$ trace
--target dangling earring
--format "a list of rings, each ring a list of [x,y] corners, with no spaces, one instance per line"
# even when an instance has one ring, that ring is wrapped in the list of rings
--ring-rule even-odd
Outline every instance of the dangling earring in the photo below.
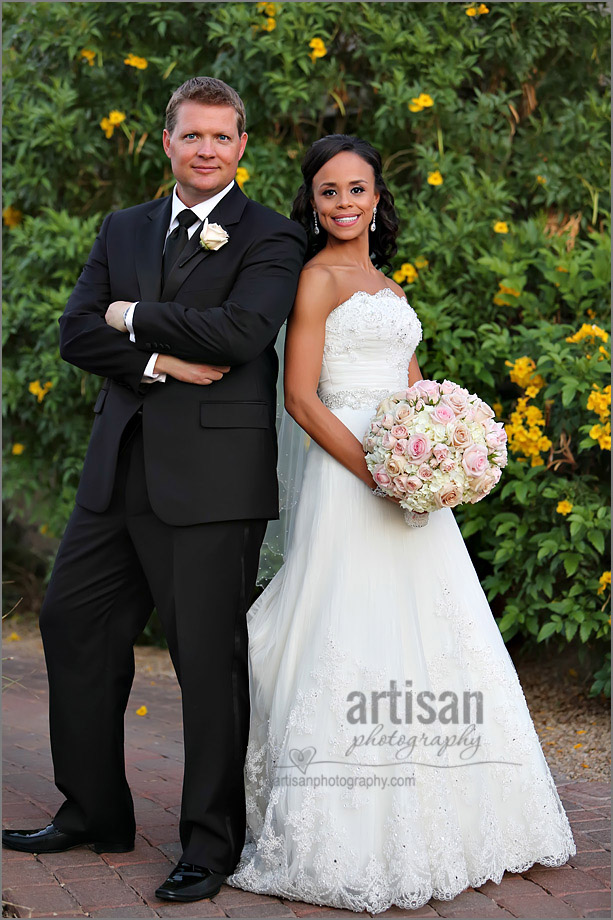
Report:
[[[375,231],[376,227],[376,221],[377,205],[375,205],[373,211],[372,224],[371,222],[370,229],[371,231]]]
[[[317,212],[314,208],[313,210],[314,226],[314,235],[318,235],[320,231],[319,229],[317,217]]]

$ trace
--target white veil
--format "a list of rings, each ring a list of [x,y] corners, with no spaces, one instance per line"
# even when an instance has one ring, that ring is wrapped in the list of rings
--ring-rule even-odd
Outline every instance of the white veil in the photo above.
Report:
[[[278,442],[278,453],[277,472],[279,484],[279,499],[280,515],[279,519],[269,521],[261,550],[257,584],[263,586],[273,577],[283,562],[291,536],[297,503],[300,493],[306,457],[310,444],[310,438],[284,409],[284,397],[283,378],[286,323],[279,332],[275,346],[279,359],[279,373],[277,383],[277,399],[276,422]]]

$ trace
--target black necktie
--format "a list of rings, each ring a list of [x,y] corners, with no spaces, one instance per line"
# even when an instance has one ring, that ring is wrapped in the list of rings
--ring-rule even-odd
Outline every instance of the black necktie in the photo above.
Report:
[[[172,268],[178,259],[189,238],[187,228],[198,220],[197,215],[189,209],[185,209],[177,215],[178,225],[170,234],[167,239],[163,257],[163,281],[165,282],[169,275]]]

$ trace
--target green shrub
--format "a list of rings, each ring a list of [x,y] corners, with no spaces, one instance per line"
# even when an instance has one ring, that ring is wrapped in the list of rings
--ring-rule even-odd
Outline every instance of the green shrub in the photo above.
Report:
[[[564,3],[146,3],[10,3],[4,3],[5,285],[5,494],[10,515],[60,536],[72,502],[92,418],[91,405],[99,382],[58,360],[57,321],[105,212],[168,193],[174,182],[160,144],[163,109],[172,90],[192,74],[210,73],[231,83],[245,100],[250,138],[239,177],[246,193],[287,214],[300,180],[299,162],[308,145],[324,133],[359,133],[380,149],[401,220],[396,274],[425,327],[418,355],[424,376],[454,378],[492,403],[509,427],[512,451],[500,486],[487,501],[456,512],[506,640],[517,634],[532,642],[569,642],[586,647],[595,663],[594,693],[607,692],[605,649],[608,641],[610,592],[606,575],[610,391],[607,405],[608,336],[567,342],[586,323],[608,331],[610,200],[608,189],[610,87],[608,10],[604,4]],[[595,385],[598,389],[599,416],[587,404]]]

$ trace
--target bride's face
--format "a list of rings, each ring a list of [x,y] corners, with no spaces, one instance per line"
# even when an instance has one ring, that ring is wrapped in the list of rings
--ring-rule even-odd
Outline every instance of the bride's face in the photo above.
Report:
[[[375,177],[373,167],[353,151],[343,151],[334,156],[315,174],[312,184],[313,194],[312,203],[317,213],[320,225],[331,236],[341,241],[347,241],[368,233],[369,226],[372,221],[374,206],[379,202],[379,195],[375,190]]]

